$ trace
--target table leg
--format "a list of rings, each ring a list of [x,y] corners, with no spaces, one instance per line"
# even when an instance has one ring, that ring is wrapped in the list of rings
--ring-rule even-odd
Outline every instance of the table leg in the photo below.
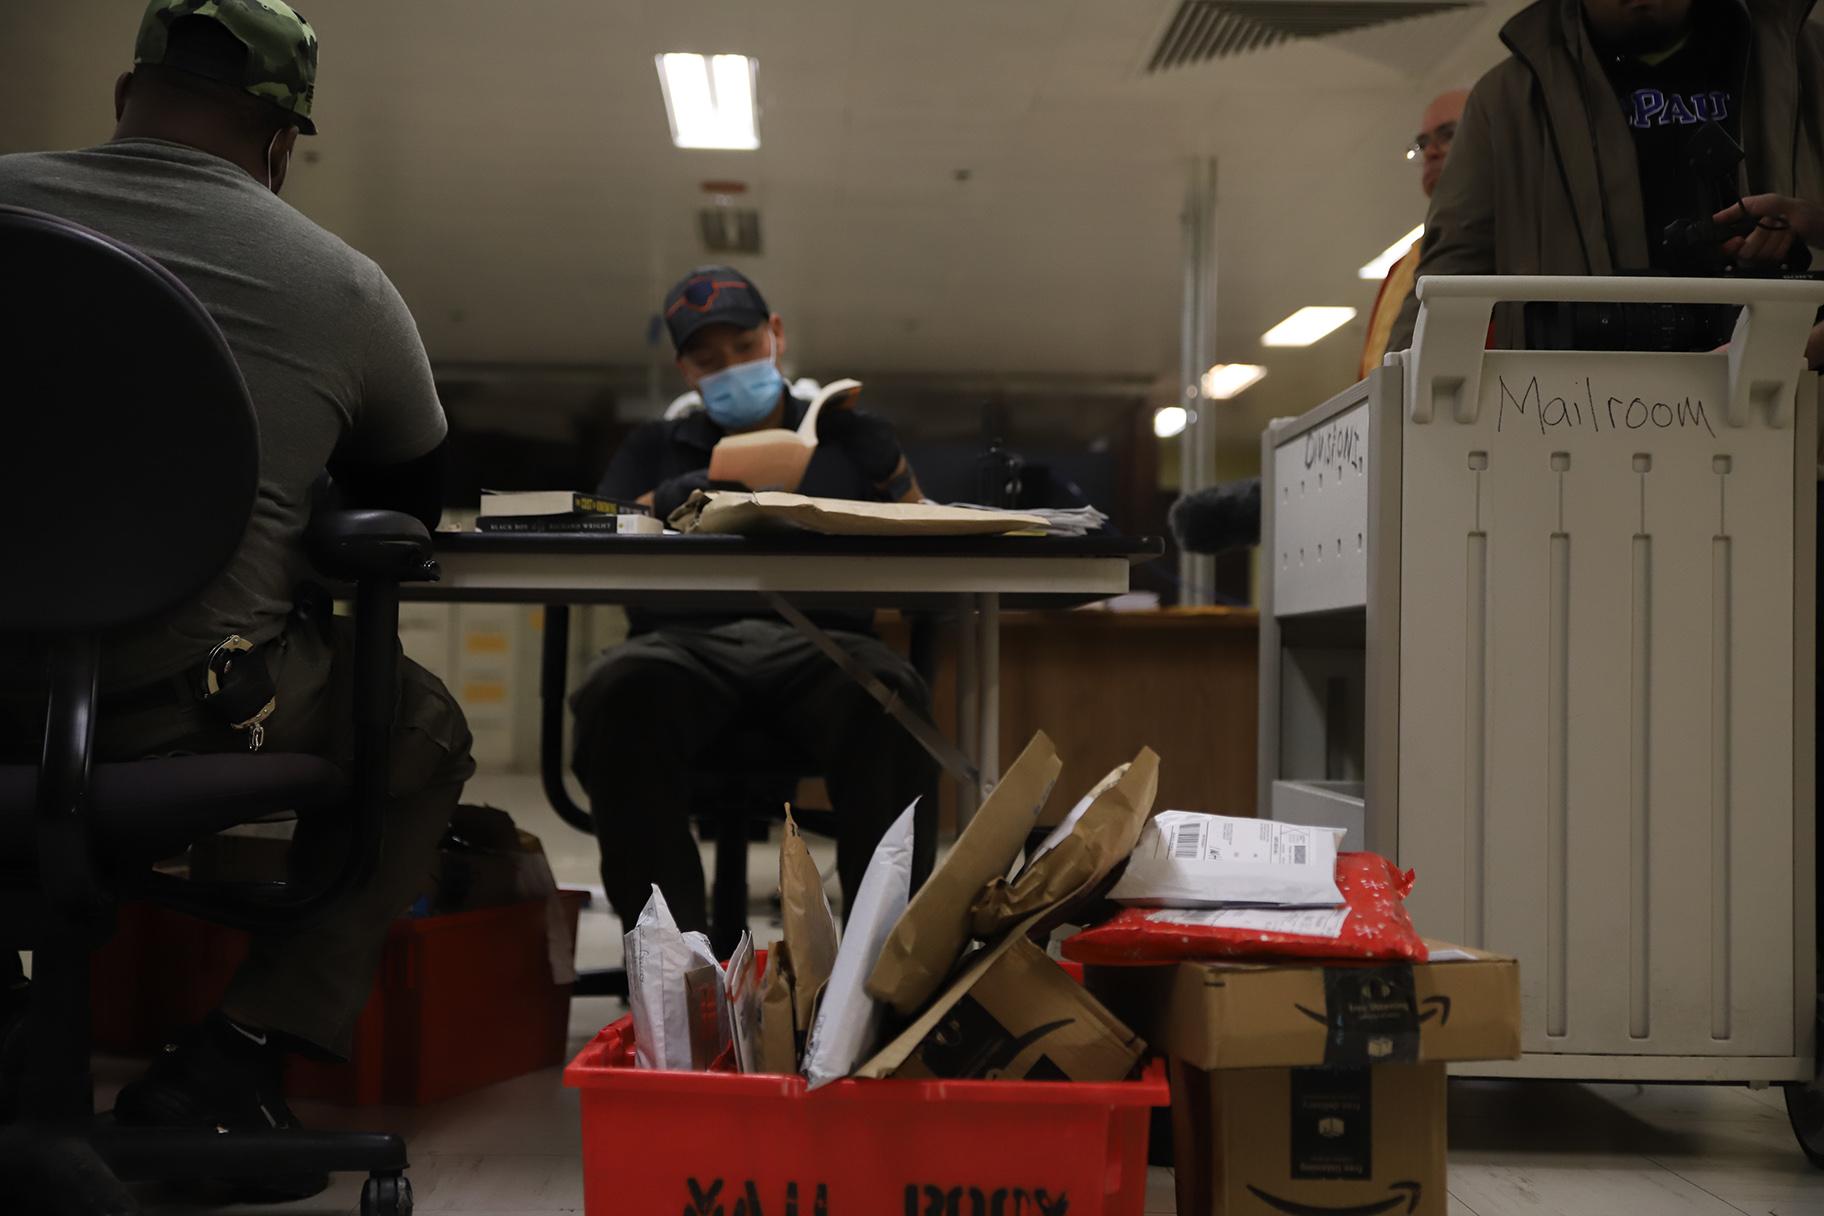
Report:
[[[570,608],[565,605],[549,605],[545,607],[541,663],[541,685],[540,770],[543,787],[550,805],[562,820],[580,832],[593,835],[593,816],[570,796],[565,780],[566,767],[563,745],[564,725],[567,712]]]
[[[957,622],[956,701],[956,736],[972,767],[979,773],[976,781],[957,781],[956,802],[958,831],[969,822],[981,798],[979,779],[981,757],[979,719],[981,706],[978,656],[979,632],[976,620],[976,596],[961,596]]]
[[[984,800],[998,783],[1001,775],[1000,758],[1000,596],[994,593],[980,594],[977,621],[980,636],[977,661],[979,742],[978,747],[979,796]]]

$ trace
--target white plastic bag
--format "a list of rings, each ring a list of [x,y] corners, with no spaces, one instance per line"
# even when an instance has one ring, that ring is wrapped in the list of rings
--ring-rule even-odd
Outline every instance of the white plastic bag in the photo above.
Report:
[[[659,888],[655,886],[633,929],[624,935],[625,963],[629,985],[629,1004],[635,1031],[636,1063],[640,1068],[687,1071],[708,1064],[693,1057],[692,1037],[693,1021],[697,1024],[697,1056],[701,1056],[708,1042],[725,1040],[729,1025],[725,981],[716,979],[717,1004],[705,1012],[692,1006],[688,976],[706,965],[721,974],[708,939],[701,932],[681,933]],[[714,1027],[704,1024],[708,1016],[717,1019]]]
[[[837,957],[814,1022],[805,1054],[804,1071],[812,1090],[848,1076],[874,1047],[881,1019],[881,1005],[865,993],[864,982],[872,972],[890,934],[909,904],[915,801],[884,834],[869,863],[852,909],[848,910]]]
[[[751,932],[744,932],[726,968],[726,979],[731,1028],[738,1070],[743,1073],[760,1072],[759,1062],[761,987],[755,948]]]
[[[1177,908],[1266,907],[1336,907],[1344,902],[1334,878],[1340,830],[1168,810],[1157,815],[1147,824],[1123,874],[1108,898],[1132,906]]]

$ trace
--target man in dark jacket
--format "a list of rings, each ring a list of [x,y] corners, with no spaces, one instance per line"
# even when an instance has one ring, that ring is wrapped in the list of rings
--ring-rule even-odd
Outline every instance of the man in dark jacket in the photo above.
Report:
[[[934,782],[935,766],[904,729],[806,638],[777,616],[703,616],[633,612],[630,641],[606,653],[571,701],[577,716],[575,770],[587,790],[601,843],[604,891],[623,923],[631,926],[656,883],[684,930],[708,928],[704,875],[689,820],[693,772],[716,765],[714,750],[742,731],[762,734],[776,749],[800,756],[827,782],[839,822],[838,867],[846,905],[852,902],[873,849],[895,817]],[[746,276],[727,266],[695,270],[667,294],[664,313],[683,377],[699,398],[700,407],[639,427],[618,449],[599,489],[604,496],[647,502],[667,517],[696,490],[713,488],[708,471],[716,445],[727,435],[801,426],[810,405],[790,389],[777,364],[786,347],[785,325]],[[818,445],[798,490],[807,495],[877,501],[917,501],[923,494],[886,420],[830,400],[817,415]],[[871,613],[817,615],[814,620],[914,712],[928,713],[929,691],[908,662],[871,634]]]
[[[1484,76],[1472,92],[1429,214],[1418,274],[1595,275],[1648,272],[1668,266],[1660,238],[1669,219],[1696,217],[1704,204],[1685,159],[1687,141],[1708,119],[1718,121],[1746,150],[1740,193],[1824,198],[1824,33],[1806,21],[1815,0],[1539,0],[1505,25],[1501,37],[1513,55]],[[1391,350],[1409,346],[1419,307],[1411,295],[1388,343]],[[1497,311],[1496,344],[1520,345],[1518,310]]]

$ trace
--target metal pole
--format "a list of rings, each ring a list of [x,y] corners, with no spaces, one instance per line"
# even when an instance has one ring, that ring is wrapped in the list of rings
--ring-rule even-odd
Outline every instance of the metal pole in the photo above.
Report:
[[[978,654],[980,747],[978,764],[980,797],[985,800],[1000,780],[1000,596],[994,592],[980,595],[978,617],[980,632]]]
[[[1197,365],[1197,317],[1199,304],[1197,235],[1200,230],[1198,218],[1201,206],[1199,162],[1193,161],[1188,176],[1185,202],[1181,217],[1181,237],[1183,248],[1183,296],[1181,304],[1181,357],[1180,382],[1187,423],[1179,438],[1179,472],[1180,494],[1188,494],[1196,487],[1198,474],[1194,438],[1201,401],[1201,376],[1204,369]],[[1179,603],[1189,605],[1196,603],[1197,571],[1195,555],[1181,551],[1179,570]]]
[[[1204,165],[1204,204],[1200,226],[1200,250],[1199,283],[1202,292],[1197,330],[1199,368],[1207,368],[1216,361],[1217,301],[1217,260],[1216,233],[1218,173],[1217,161],[1212,156]],[[1217,403],[1200,396],[1199,421],[1196,433],[1199,489],[1216,483]],[[1207,554],[1198,556],[1198,604],[1209,605],[1215,600],[1215,557]]]
[[[1185,407],[1190,415],[1180,441],[1180,492],[1190,493],[1215,481],[1215,428],[1214,403],[1203,396],[1201,379],[1213,361],[1215,321],[1215,257],[1216,159],[1204,158],[1191,162],[1182,226],[1184,250],[1184,275],[1181,326],[1181,377]],[[1214,559],[1205,555],[1180,555],[1181,604],[1205,605],[1213,600]]]
[[[980,631],[976,616],[977,604],[974,595],[959,595],[956,668],[957,736],[971,765],[978,770],[977,782],[959,781],[956,788],[957,827],[959,832],[971,819],[982,797],[979,781],[981,758],[981,735],[979,721],[981,705],[978,659]]]

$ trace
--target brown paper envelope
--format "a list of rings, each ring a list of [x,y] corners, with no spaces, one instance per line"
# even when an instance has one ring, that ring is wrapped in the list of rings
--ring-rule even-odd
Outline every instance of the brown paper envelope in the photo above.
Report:
[[[671,527],[688,532],[759,534],[804,530],[829,535],[876,536],[1043,534],[1048,522],[1043,517],[1019,513],[944,506],[930,503],[881,503],[808,497],[780,492],[698,491],[668,519]]]
[[[767,958],[767,968],[763,978],[759,1044],[759,1068],[762,1073],[788,1075],[796,1073],[798,1067],[796,1022],[793,1009],[792,972],[788,947],[781,941],[773,944]]]
[[[915,1013],[942,985],[971,939],[970,907],[990,879],[1005,875],[1034,827],[1063,766],[1051,741],[1042,731],[1036,734],[972,819],[945,861],[919,890],[893,930],[865,987],[869,995],[891,1006],[902,1017]]]
[[[1087,895],[1131,854],[1152,811],[1157,791],[1159,758],[1151,749],[1143,749],[1120,780],[1098,797],[1071,831],[1054,849],[1033,861],[1013,882],[998,876],[984,888],[971,909],[971,928],[977,937],[994,940],[1010,926],[1034,917],[1039,927],[1049,927],[1048,918],[1060,918],[1072,902]]]
[[[838,948],[838,934],[823,889],[822,877],[787,808],[785,833],[780,852],[780,883],[784,937],[791,956],[796,1021],[801,1032],[808,1032],[815,1010],[815,1004],[833,968]]]

